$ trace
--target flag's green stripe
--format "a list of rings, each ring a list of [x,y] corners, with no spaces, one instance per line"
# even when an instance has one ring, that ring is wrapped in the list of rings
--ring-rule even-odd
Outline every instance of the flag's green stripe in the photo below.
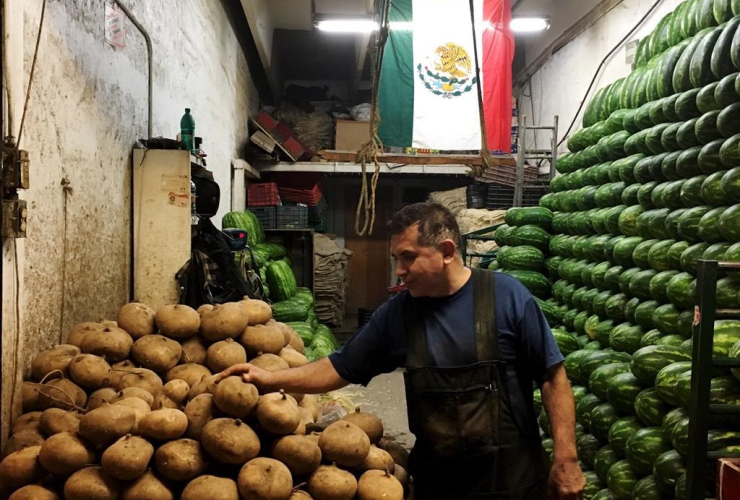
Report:
[[[379,135],[385,146],[406,147],[412,145],[414,100],[413,49],[413,30],[399,31],[391,30],[386,45],[381,70],[378,95],[378,104],[381,120]],[[411,22],[413,18],[412,11],[412,0],[393,0],[389,12],[389,22]]]

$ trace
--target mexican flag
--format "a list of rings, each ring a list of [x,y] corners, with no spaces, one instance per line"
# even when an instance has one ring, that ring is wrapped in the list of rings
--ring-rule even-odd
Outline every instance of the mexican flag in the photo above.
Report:
[[[469,0],[391,0],[389,14],[389,34],[383,57],[378,90],[378,104],[381,120],[379,135],[385,146],[426,148],[442,150],[481,150],[481,131],[473,33]],[[484,114],[489,149],[510,152],[511,140],[511,126],[512,62],[514,50],[514,38],[509,26],[511,18],[510,0],[474,0],[476,22],[475,31],[480,70]]]

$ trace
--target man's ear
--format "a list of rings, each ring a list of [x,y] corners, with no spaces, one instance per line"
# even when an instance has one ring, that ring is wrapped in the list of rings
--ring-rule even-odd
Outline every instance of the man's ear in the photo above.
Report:
[[[444,261],[447,263],[451,262],[454,258],[457,249],[455,243],[450,239],[444,239],[439,245],[439,249],[443,256]]]

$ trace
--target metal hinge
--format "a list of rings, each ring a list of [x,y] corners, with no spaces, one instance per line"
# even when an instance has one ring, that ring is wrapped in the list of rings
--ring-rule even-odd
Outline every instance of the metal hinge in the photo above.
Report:
[[[27,216],[27,204],[26,200],[14,199],[16,200],[2,200],[2,237],[7,238],[26,238]]]
[[[5,144],[3,150],[3,165],[2,186],[4,190],[29,189],[30,185],[28,152],[24,150],[18,150],[12,145]]]

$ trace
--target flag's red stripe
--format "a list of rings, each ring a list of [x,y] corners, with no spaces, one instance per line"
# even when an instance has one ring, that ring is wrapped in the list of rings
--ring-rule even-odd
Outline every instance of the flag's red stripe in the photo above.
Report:
[[[483,30],[482,39],[483,50],[481,56],[482,60],[484,113],[487,131],[488,146],[490,150],[500,150],[510,153],[511,139],[512,65],[514,53],[514,36],[510,28],[511,14],[510,0],[484,0],[483,13],[484,20],[488,22],[487,28]]]

